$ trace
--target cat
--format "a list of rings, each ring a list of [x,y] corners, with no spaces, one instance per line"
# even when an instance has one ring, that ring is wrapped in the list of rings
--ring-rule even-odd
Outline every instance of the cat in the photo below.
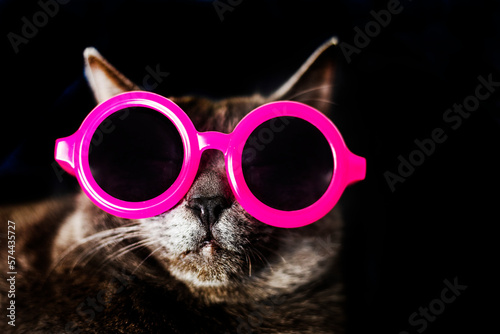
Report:
[[[160,215],[148,219],[130,220],[118,218],[99,209],[83,193],[31,203],[0,207],[1,224],[0,285],[1,333],[336,333],[344,333],[344,321],[342,283],[338,260],[342,234],[342,218],[338,206],[322,219],[305,227],[289,229],[273,227],[259,222],[248,214],[234,198],[227,182],[222,152],[208,150],[204,153],[195,181],[186,195],[175,207]],[[338,55],[336,39],[332,38],[318,48],[289,80],[268,97],[260,94],[216,100],[192,96],[169,97],[188,114],[199,132],[211,130],[229,133],[246,113],[267,102],[278,100],[296,100],[310,105],[327,114],[330,112]],[[84,51],[86,77],[97,102],[101,102],[119,93],[140,89],[116,69],[92,47]],[[9,289],[6,246],[7,224],[9,220],[16,224],[16,260],[15,299],[6,297]],[[15,301],[15,328],[5,316],[11,300]]]

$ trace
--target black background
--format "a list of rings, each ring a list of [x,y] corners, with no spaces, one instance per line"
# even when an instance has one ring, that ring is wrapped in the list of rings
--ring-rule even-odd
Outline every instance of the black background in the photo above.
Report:
[[[407,0],[402,3],[402,13],[391,16],[391,22],[348,62],[344,57],[340,70],[334,120],[352,151],[368,159],[367,180],[348,189],[342,199],[345,205],[346,229],[343,264],[347,285],[349,333],[416,333],[424,327],[409,324],[409,315],[441,297],[445,279],[467,286],[464,292],[427,326],[424,333],[483,332],[494,330],[498,309],[497,243],[499,167],[500,94],[496,92],[454,131],[443,119],[446,110],[474,93],[480,76],[500,82],[500,6],[498,1]],[[170,73],[154,91],[167,95],[200,94],[214,97],[272,91],[292,73],[320,43],[335,34],[343,41],[355,46],[355,26],[364,31],[365,24],[374,19],[369,12],[387,8],[386,1],[233,1],[233,10],[224,12],[222,22],[212,1],[73,1],[63,5],[16,53],[8,38],[10,31],[21,36],[24,16],[29,22],[42,7],[35,1],[0,1],[0,65],[1,99],[0,204],[12,203],[60,195],[76,189],[75,180],[65,175],[57,177],[52,165],[54,140],[74,132],[94,104],[84,79],[82,50],[93,45],[113,64],[135,82],[142,84],[148,66]],[[417,147],[414,141],[428,139],[435,128],[442,128],[448,138],[392,191],[383,174],[388,171],[397,174],[400,155],[407,159]]]

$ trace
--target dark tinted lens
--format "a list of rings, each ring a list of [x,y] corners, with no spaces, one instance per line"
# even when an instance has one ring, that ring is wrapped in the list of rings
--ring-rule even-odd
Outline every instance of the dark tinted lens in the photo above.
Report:
[[[264,204],[279,210],[290,211],[302,209],[316,202],[326,191],[331,180],[333,171],[333,156],[327,140],[317,128],[308,122],[294,117],[277,117],[262,124],[253,131],[244,147],[242,159],[242,167],[245,180],[252,193]]]
[[[111,115],[103,121],[93,136],[89,150],[89,163],[92,174],[95,180],[104,191],[117,199],[135,202],[149,200],[161,194],[170,187],[179,175],[182,165],[184,151],[181,137],[172,122],[166,117],[153,109],[138,107],[121,110]]]

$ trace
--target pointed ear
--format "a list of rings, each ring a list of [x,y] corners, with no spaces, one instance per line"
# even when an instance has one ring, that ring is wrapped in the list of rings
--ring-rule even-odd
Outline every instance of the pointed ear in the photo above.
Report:
[[[84,50],[85,68],[85,75],[96,100],[99,103],[103,102],[111,97],[123,92],[133,90],[139,90],[140,88],[128,79],[111,65],[94,47],[89,47]]]
[[[306,61],[292,77],[268,98],[272,100],[291,100],[301,102],[309,105],[323,112],[327,112],[333,104],[333,92],[336,66],[337,64],[338,50],[337,45],[338,41],[336,37],[332,37],[318,48]]]

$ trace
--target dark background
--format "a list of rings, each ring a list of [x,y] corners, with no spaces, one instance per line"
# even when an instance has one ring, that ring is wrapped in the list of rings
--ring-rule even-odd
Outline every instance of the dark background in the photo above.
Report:
[[[498,1],[405,0],[401,2],[403,12],[392,16],[390,23],[348,62],[344,58],[340,68],[334,120],[352,151],[368,159],[367,180],[347,189],[342,199],[345,206],[346,228],[343,264],[347,285],[349,333],[415,333],[423,327],[409,324],[408,317],[441,296],[445,279],[467,286],[464,292],[427,326],[424,333],[456,333],[496,331],[498,308],[497,241],[500,132],[500,95],[497,91],[454,131],[443,119],[444,111],[475,93],[479,75],[500,82],[500,6]],[[0,1],[0,76],[2,105],[0,109],[0,203],[4,204],[62,195],[77,188],[73,178],[56,173],[52,166],[54,139],[72,134],[95,104],[84,80],[82,50],[93,45],[113,64],[135,82],[141,84],[149,66],[171,74],[154,90],[164,95],[201,94],[214,97],[272,91],[292,73],[319,44],[335,33],[342,41],[354,45],[355,26],[364,31],[365,24],[373,19],[369,11],[387,9],[387,1],[233,1],[232,10],[224,12],[222,22],[212,1],[73,1],[60,7],[16,53],[7,36],[11,32],[22,35],[23,17],[30,21],[43,7],[36,1]],[[429,139],[434,128],[442,128],[448,137],[413,173],[391,190],[384,176],[387,170],[397,174],[400,155],[407,158],[417,147],[413,140]]]

